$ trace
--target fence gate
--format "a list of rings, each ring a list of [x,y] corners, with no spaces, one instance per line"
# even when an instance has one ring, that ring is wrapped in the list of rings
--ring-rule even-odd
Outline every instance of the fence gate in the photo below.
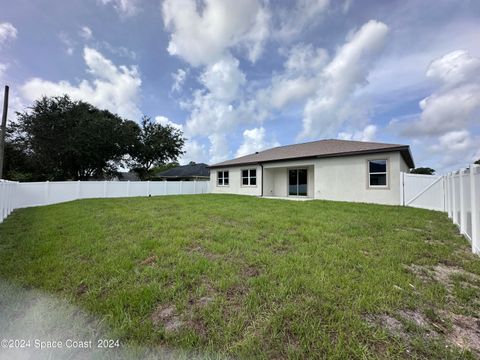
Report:
[[[417,207],[422,208],[441,211],[446,211],[445,200],[445,190],[444,177],[435,175],[425,175],[401,173],[401,182],[402,186],[401,193],[401,203],[405,206]]]

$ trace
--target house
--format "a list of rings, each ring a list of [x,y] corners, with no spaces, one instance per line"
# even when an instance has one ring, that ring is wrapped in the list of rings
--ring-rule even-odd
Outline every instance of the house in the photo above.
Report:
[[[169,169],[155,174],[155,177],[164,180],[177,181],[181,180],[186,181],[198,180],[203,181],[208,181],[210,178],[210,171],[207,164],[202,163],[194,164],[190,164]]]
[[[409,146],[405,145],[329,139],[298,144],[276,147],[209,166],[212,171],[210,188],[212,193],[226,193],[270,197],[276,197],[300,199],[321,199],[341,201],[363,202],[400,205],[400,173],[409,171],[414,165]]]

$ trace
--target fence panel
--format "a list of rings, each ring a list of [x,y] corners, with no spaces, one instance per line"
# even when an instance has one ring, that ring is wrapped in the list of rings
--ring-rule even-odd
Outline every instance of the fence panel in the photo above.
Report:
[[[441,211],[445,211],[444,180],[442,176],[412,174],[402,173],[403,185],[403,205],[428,209]]]
[[[20,183],[3,180],[0,180],[0,222],[10,214],[13,209],[34,206],[40,206],[64,202],[78,199],[97,198],[112,198],[121,197],[174,195],[193,194],[202,194],[209,192],[209,181],[173,181],[169,182],[165,181],[135,181],[131,182],[105,181],[84,181],[42,182]]]
[[[16,196],[18,183],[4,180],[0,180],[0,223],[15,209],[16,203]]]

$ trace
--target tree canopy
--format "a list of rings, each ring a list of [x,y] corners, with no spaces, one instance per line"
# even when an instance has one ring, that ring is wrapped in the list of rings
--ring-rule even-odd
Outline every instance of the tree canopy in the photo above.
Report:
[[[83,101],[74,101],[66,95],[57,97],[44,97],[37,101],[27,111],[17,114],[17,122],[12,125],[7,138],[5,155],[6,173],[9,179],[20,180],[85,180],[92,177],[103,177],[115,174],[119,167],[133,165],[136,159],[143,159],[139,164],[147,168],[153,164],[163,164],[168,160],[176,160],[181,153],[184,141],[181,132],[177,130],[173,135],[170,128],[156,124],[153,130],[142,122],[142,128],[134,121],[124,119],[106,110],[101,110]],[[152,131],[155,135],[159,133],[163,136],[151,135]]]
[[[480,159],[476,161],[473,163],[476,164],[480,165]]]
[[[418,174],[433,175],[435,172],[435,170],[431,168],[427,167],[420,167],[411,170],[410,173],[414,174]]]

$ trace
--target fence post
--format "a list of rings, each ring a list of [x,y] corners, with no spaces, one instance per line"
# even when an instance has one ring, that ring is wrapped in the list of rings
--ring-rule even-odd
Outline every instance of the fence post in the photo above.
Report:
[[[167,195],[167,182],[168,181],[164,180],[164,195]]]
[[[107,187],[108,185],[106,179],[104,182],[103,197],[106,198],[107,196]]]
[[[194,189],[193,193],[196,194],[196,179],[194,179],[193,182],[193,191]]]
[[[404,180],[405,182],[404,172],[400,172],[400,204],[401,206],[405,206],[404,193]]]
[[[81,182],[79,179],[77,182],[77,199],[81,199]]]
[[[48,204],[49,188],[49,183],[48,179],[45,183],[44,190],[44,205],[47,205]]]
[[[480,254],[480,232],[479,205],[477,201],[477,197],[480,197],[477,193],[477,187],[476,181],[478,181],[476,176],[476,171],[480,167],[472,164],[470,167],[470,172],[471,204],[471,209],[472,231],[472,252],[475,254]]]
[[[146,196],[150,196],[150,180],[148,180],[147,183],[147,192]]]
[[[180,180],[180,194],[183,194],[183,182],[184,181]]]
[[[453,214],[452,218],[454,223],[457,224],[458,224],[458,217],[457,206],[456,195],[455,176],[455,172],[453,172],[452,175],[451,189],[452,195],[452,210]]]
[[[127,183],[127,197],[131,196],[130,195],[130,180],[128,180]]]
[[[465,191],[465,185],[463,180],[464,176],[463,176],[465,169],[463,169],[459,171],[460,188],[460,217],[459,222],[461,235],[466,233],[466,213],[464,197]]]

